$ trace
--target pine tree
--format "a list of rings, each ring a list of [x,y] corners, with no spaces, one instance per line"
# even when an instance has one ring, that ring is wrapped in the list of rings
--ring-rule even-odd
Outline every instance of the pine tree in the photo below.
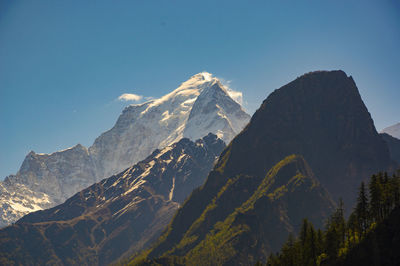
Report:
[[[342,199],[340,197],[339,202],[339,204],[335,214],[334,213],[334,218],[337,229],[337,231],[340,237],[340,243],[343,244],[345,243],[346,225],[346,221],[344,215],[344,203]]]
[[[302,246],[304,246],[306,242],[307,238],[309,223],[307,219],[303,219],[302,225],[300,231],[300,239]]]
[[[359,190],[359,194],[357,199],[357,203],[355,211],[356,216],[358,224],[358,227],[360,231],[360,236],[365,236],[366,232],[369,227],[369,205],[368,198],[366,193],[365,186],[364,182],[362,182]]]
[[[335,227],[333,226],[331,226],[327,231],[326,235],[325,246],[326,253],[329,259],[332,261],[336,260],[337,257],[340,244],[340,239]]]
[[[344,204],[341,198],[339,201],[338,207],[332,215],[328,221],[327,226],[326,232],[325,247],[326,252],[330,260],[336,260],[340,247],[344,246],[345,242],[346,230],[346,222],[344,216]]]
[[[392,190],[393,194],[394,207],[400,206],[400,171],[399,169],[398,173],[393,175],[392,181],[393,191]]]
[[[297,240],[290,234],[287,241],[283,246],[280,253],[270,255],[267,265],[302,265],[341,265],[349,250],[354,250],[362,239],[370,232],[372,222],[380,223],[384,219],[392,212],[395,207],[400,205],[400,169],[393,177],[389,177],[386,173],[380,173],[371,177],[369,184],[369,196],[364,182],[361,183],[358,194],[356,207],[349,217],[347,221],[344,217],[344,207],[342,199],[339,202],[338,207],[328,220],[324,232],[320,230],[316,231],[311,223],[306,219],[303,220]],[[374,254],[379,252],[372,251]]]
[[[286,242],[283,246],[282,249],[282,253],[280,257],[280,263],[284,265],[293,266],[295,266],[297,261],[298,261],[296,245],[295,239],[293,235],[294,234],[289,234],[288,240]]]
[[[355,211],[349,216],[347,224],[347,236],[346,234],[347,239],[347,243],[349,247],[351,247],[358,242],[361,236],[361,232],[360,223],[356,214]]]
[[[316,266],[317,264],[318,251],[317,244],[317,237],[316,232],[312,224],[310,224],[309,229],[309,235],[308,239],[309,244],[309,248],[311,259],[311,265]]]
[[[324,240],[323,233],[321,229],[318,229],[317,234],[317,254],[319,254],[323,253],[324,249]]]
[[[375,175],[373,175],[369,184],[370,204],[370,213],[372,218],[375,222],[380,221],[381,221],[381,203],[382,199],[381,192],[381,185],[379,181],[379,178]]]
[[[309,223],[307,219],[303,219],[302,225],[300,229],[299,238],[300,236],[300,241],[301,247],[300,245],[301,253],[300,251],[301,257],[301,264],[305,265],[307,264],[308,254],[308,248],[307,244],[309,232]]]

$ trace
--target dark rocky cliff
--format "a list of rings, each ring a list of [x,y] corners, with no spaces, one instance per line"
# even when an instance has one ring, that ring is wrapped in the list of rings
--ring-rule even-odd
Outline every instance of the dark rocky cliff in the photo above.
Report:
[[[387,145],[378,134],[370,115],[361,98],[353,78],[348,76],[342,71],[320,71],[306,74],[275,91],[267,98],[256,112],[247,126],[230,144],[222,153],[217,164],[209,175],[204,186],[194,192],[175,216],[167,231],[149,253],[148,257],[153,258],[163,255],[173,255],[184,256],[204,240],[217,224],[223,221],[252,196],[268,171],[284,158],[292,154],[301,154],[308,163],[319,181],[335,199],[343,198],[346,206],[351,209],[354,200],[353,196],[362,180],[366,180],[371,174],[381,171],[395,169]],[[298,219],[308,216],[300,213]],[[232,189],[224,191],[227,186]],[[219,202],[215,202],[217,197]]]

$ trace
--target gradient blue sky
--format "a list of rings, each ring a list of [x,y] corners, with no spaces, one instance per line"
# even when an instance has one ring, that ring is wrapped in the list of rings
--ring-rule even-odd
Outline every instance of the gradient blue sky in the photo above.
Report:
[[[0,7],[0,178],[17,171],[25,156],[31,150],[48,153],[80,143],[89,146],[100,133],[112,127],[126,103],[115,100],[123,93],[134,93],[146,96],[159,97],[169,92],[196,72],[207,71],[232,82],[229,86],[244,93],[245,109],[253,113],[270,92],[308,71],[340,69],[353,76],[379,130],[400,121],[400,1],[169,1],[2,1]]]

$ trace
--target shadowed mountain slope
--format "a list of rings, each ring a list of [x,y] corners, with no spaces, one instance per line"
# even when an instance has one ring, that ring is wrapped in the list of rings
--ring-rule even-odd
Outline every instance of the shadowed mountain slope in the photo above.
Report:
[[[166,252],[160,259],[166,259],[171,255],[178,255],[182,263],[189,265],[252,265],[260,258],[266,259],[270,252],[277,251],[290,233],[298,232],[303,217],[307,216],[320,227],[334,208],[334,203],[325,189],[321,187],[319,183],[315,178],[309,166],[301,156],[291,155],[281,161],[268,171],[256,189],[252,191],[251,196],[242,204],[233,210],[225,219],[213,224],[213,216],[227,208],[231,209],[228,202],[224,201],[227,197],[232,197],[240,184],[240,178],[233,179],[224,186],[198,219],[194,222],[178,244],[171,250]],[[204,232],[201,228],[208,225],[212,225],[208,232]]]
[[[64,203],[51,209],[36,212],[26,215],[15,224],[0,230],[0,261],[6,264],[16,263],[26,265],[30,264],[39,265],[50,263],[61,265],[70,265],[74,264],[85,265],[104,265],[146,247],[159,236],[163,228],[167,225],[179,206],[191,192],[195,188],[203,183],[205,178],[212,167],[217,157],[225,146],[222,140],[218,139],[215,135],[210,134],[194,143],[186,138],[161,150],[156,150],[146,159],[120,173],[93,185],[76,194]]]
[[[361,98],[353,79],[341,71],[320,71],[306,74],[270,94],[256,112],[247,126],[230,144],[221,155],[218,162],[209,175],[205,184],[200,189],[195,190],[176,215],[167,230],[157,243],[146,255],[150,258],[155,258],[165,254],[183,256],[190,253],[216,226],[222,222],[253,195],[266,173],[283,159],[292,154],[301,154],[308,163],[320,182],[335,199],[342,197],[349,209],[354,200],[352,196],[363,179],[376,172],[394,168],[394,163],[391,159],[388,148],[377,132],[370,115]],[[300,213],[298,219],[307,217]],[[213,204],[217,198],[219,204]],[[224,187],[231,188],[225,191]]]
[[[400,165],[400,139],[395,138],[390,135],[385,133],[381,133],[380,135],[387,144],[390,152],[391,158],[398,163],[399,167]]]

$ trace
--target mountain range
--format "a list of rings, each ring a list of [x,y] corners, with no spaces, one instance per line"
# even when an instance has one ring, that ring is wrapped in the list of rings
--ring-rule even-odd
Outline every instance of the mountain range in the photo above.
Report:
[[[383,170],[394,170],[397,165],[391,158],[387,145],[376,130],[371,117],[361,98],[354,80],[342,71],[318,71],[306,74],[271,93],[252,117],[250,122],[240,134],[234,138],[224,151],[202,187],[194,192],[176,214],[166,230],[153,247],[143,253],[131,263],[147,264],[149,260],[156,263],[178,257],[185,264],[201,265],[209,263],[211,259],[217,261],[220,266],[233,264],[252,265],[258,260],[265,261],[268,253],[277,251],[282,243],[287,239],[289,233],[297,233],[300,219],[309,218],[318,221],[318,226],[322,226],[324,219],[332,206],[329,194],[335,200],[342,198],[347,208],[353,209],[354,195],[360,183],[374,173]]]
[[[59,205],[49,209],[28,214],[12,225],[0,230],[0,264],[20,264],[101,265],[117,262],[144,265],[253,265],[258,261],[265,261],[270,253],[278,251],[289,235],[298,233],[303,218],[307,218],[318,228],[322,228],[334,209],[338,200],[342,199],[348,211],[354,208],[354,196],[361,181],[366,181],[372,174],[382,171],[394,171],[398,166],[398,140],[386,134],[378,134],[370,114],[363,102],[353,78],[342,71],[318,71],[305,74],[271,93],[245,126],[234,127],[247,117],[240,106],[229,95],[229,91],[216,79],[205,73],[195,75],[176,90],[160,99],[126,108],[113,128],[99,137],[89,149],[79,145],[73,148],[81,151],[79,163],[89,158],[89,166],[84,170],[111,176],[82,190]],[[111,174],[123,164],[125,157],[134,156],[137,151],[121,146],[120,141],[127,146],[154,147],[147,158],[124,169],[118,174]],[[152,130],[169,130],[163,123],[164,118],[173,129],[168,136],[162,132],[156,137],[163,140],[163,148],[146,140],[139,146],[148,129],[150,138],[156,138]],[[36,169],[44,166],[29,158],[24,169]],[[198,126],[215,133],[200,137],[195,142],[190,139],[202,134]],[[36,191],[37,198],[44,201],[50,198],[48,193]],[[56,153],[48,155],[47,164],[55,162]],[[188,100],[192,104],[189,115],[184,109]],[[186,115],[184,126],[180,126],[180,115]],[[61,174],[69,168],[74,169],[74,164],[70,164]]]
[[[55,206],[62,203],[77,192],[105,178],[118,173],[144,159],[156,149],[161,149],[176,142],[185,137],[194,140],[204,137],[210,132],[215,134],[224,141],[228,143],[249,121],[250,117],[243,109],[230,95],[230,91],[216,78],[209,73],[203,72],[193,76],[170,93],[158,99],[153,99],[144,103],[131,105],[125,108],[119,117],[114,127],[99,136],[91,147],[87,148],[79,144],[71,148],[49,154],[42,154],[31,151],[25,158],[17,174],[8,176],[0,185],[0,227],[5,226],[17,220],[27,213]]]
[[[215,135],[211,134],[194,142],[185,138],[161,150],[157,149],[146,159],[118,174],[114,175],[79,192],[62,204],[52,208],[28,214],[14,224],[0,230],[0,264],[45,265],[49,264],[62,265],[106,265],[124,256],[148,247],[151,242],[157,239],[181,204],[192,191],[203,183],[219,154],[225,146],[224,142]]]

